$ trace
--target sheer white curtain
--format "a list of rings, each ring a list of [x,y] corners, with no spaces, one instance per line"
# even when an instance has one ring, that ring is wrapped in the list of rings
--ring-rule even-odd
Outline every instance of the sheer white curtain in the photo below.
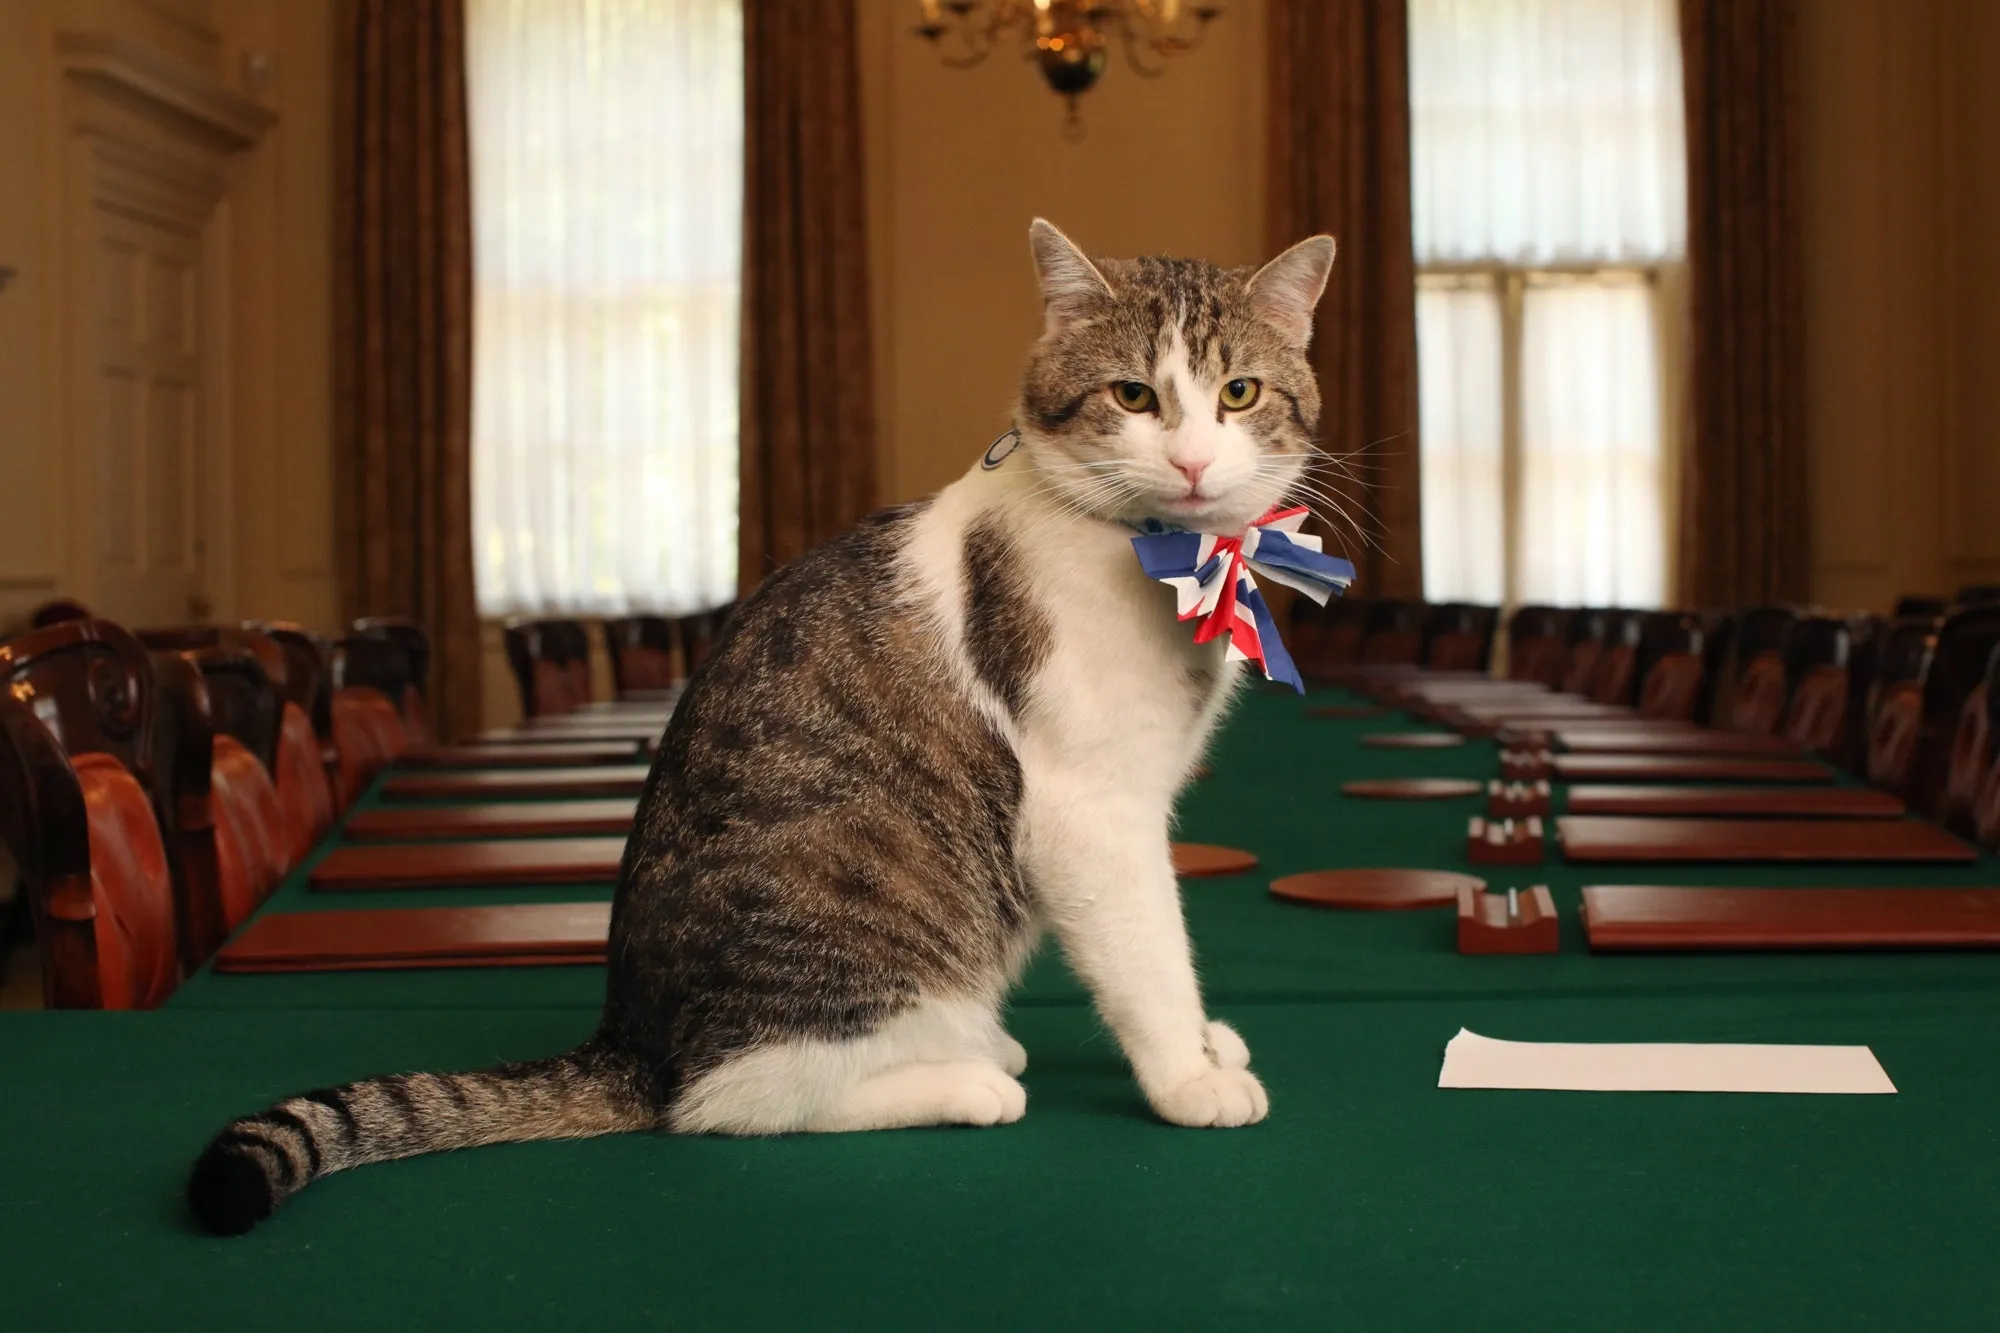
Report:
[[[467,39],[475,255],[473,490],[478,596],[485,615],[685,613],[730,601],[736,586],[738,327],[743,139],[741,0],[467,0]]]
[[[1414,241],[1420,273],[1419,326],[1427,595],[1435,600],[1590,602],[1653,607],[1667,595],[1668,432],[1661,303],[1674,284],[1660,280],[1685,252],[1685,180],[1680,69],[1675,0],[1410,0]],[[1477,422],[1493,464],[1469,465],[1468,424]],[[1433,536],[1436,522],[1462,530]]]
[[[1546,279],[1528,285],[1523,308],[1523,450],[1517,562],[1519,582],[1528,600],[1568,605],[1657,608],[1666,596],[1664,479],[1660,444],[1661,402],[1657,376],[1651,291],[1638,277],[1605,277],[1591,280]]]
[[[1418,338],[1422,435],[1420,461],[1423,502],[1422,548],[1427,594],[1434,600],[1464,600],[1493,605],[1505,599],[1503,504],[1502,325],[1490,282],[1427,281],[1418,292]]]

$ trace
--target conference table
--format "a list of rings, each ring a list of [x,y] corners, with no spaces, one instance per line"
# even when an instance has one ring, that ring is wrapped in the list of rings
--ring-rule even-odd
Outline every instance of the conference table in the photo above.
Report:
[[[1248,691],[1183,800],[1177,836],[1256,852],[1255,872],[1182,883],[1209,1009],[1242,1031],[1273,1104],[1264,1124],[1231,1132],[1178,1130],[1151,1119],[1119,1053],[1051,944],[1028,970],[1007,1021],[1029,1052],[1027,1117],[1015,1126],[755,1140],[642,1136],[496,1147],[364,1168],[316,1183],[248,1237],[218,1240],[196,1232],[178,1195],[188,1164],[223,1123],[296,1091],[386,1071],[477,1067],[564,1050],[592,1029],[603,970],[584,966],[194,977],[158,1012],[0,1015],[0,1251],[9,1257],[0,1289],[24,1327],[413,1327],[1330,1328],[1993,1327],[2000,1283],[2000,956],[1980,952],[1592,955],[1574,916],[1585,883],[2000,886],[2000,866],[1827,866],[1475,867],[1465,861],[1465,823],[1481,801],[1365,802],[1340,795],[1350,777],[1493,777],[1493,741],[1436,750],[1374,749],[1364,736],[1424,727],[1399,715],[1338,721],[1308,717],[1308,705],[1357,702],[1338,690],[1298,696]],[[1899,1089],[1895,1096],[1765,1096],[1439,1090],[1443,1046],[1462,1028],[1506,1040],[1868,1044]],[[1278,874],[1364,865],[1466,871],[1499,887],[1547,884],[1564,916],[1560,954],[1462,957],[1452,909],[1345,913],[1283,902],[1266,891]],[[260,912],[604,899],[604,886],[314,893],[305,878],[338,830]]]

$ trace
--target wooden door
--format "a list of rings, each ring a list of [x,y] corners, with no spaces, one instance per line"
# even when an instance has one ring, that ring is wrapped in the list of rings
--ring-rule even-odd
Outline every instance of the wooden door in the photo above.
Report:
[[[96,603],[101,613],[131,625],[206,619],[212,610],[205,578],[202,357],[202,249],[199,238],[161,221],[100,209],[94,213],[90,408],[96,453]]]

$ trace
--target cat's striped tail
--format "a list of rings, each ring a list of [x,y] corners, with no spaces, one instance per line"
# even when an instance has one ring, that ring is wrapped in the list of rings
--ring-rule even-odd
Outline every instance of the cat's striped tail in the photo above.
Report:
[[[287,1198],[321,1176],[369,1163],[466,1147],[514,1141],[586,1137],[656,1128],[661,1119],[636,1089],[629,1060],[592,1042],[564,1056],[467,1073],[391,1075],[301,1094],[227,1126],[197,1159],[187,1186],[187,1198],[201,1226],[214,1234],[235,1235],[251,1230]]]

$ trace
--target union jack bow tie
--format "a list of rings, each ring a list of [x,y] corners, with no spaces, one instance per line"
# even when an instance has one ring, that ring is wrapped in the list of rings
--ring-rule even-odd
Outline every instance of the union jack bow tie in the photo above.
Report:
[[[1299,591],[1323,606],[1331,596],[1345,592],[1356,576],[1351,562],[1322,553],[1319,538],[1297,531],[1309,513],[1305,507],[1274,508],[1252,523],[1240,537],[1179,530],[1149,519],[1131,541],[1146,575],[1176,589],[1178,619],[1199,621],[1194,642],[1203,643],[1228,635],[1228,659],[1255,661],[1267,679],[1286,682],[1303,695],[1304,684],[1280,637],[1278,629],[1251,571]]]

